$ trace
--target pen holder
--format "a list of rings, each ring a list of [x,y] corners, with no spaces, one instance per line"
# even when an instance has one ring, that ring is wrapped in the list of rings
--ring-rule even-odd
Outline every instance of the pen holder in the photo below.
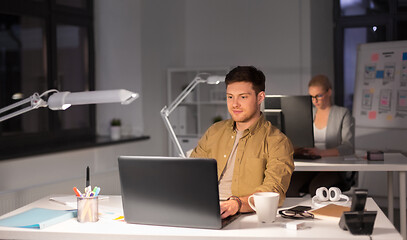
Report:
[[[97,222],[98,220],[98,198],[97,196],[95,197],[77,197],[77,221],[80,222]]]

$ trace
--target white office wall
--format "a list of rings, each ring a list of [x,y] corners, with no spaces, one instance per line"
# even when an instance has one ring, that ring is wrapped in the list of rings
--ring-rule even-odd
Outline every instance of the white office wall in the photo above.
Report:
[[[144,132],[152,138],[148,142],[148,148],[150,155],[168,155],[168,137],[167,132],[160,114],[160,110],[167,104],[167,91],[166,70],[171,67],[179,67],[184,66],[185,58],[185,21],[185,0],[173,0],[169,1],[161,0],[144,0],[141,5],[141,21],[142,25],[141,36],[142,47],[141,51],[143,75],[142,74],[143,90],[143,104]]]
[[[311,76],[319,74],[324,74],[333,82],[335,81],[334,76],[334,34],[333,11],[333,1],[321,0],[311,0],[309,5],[310,5],[309,13],[310,23],[311,40],[309,44],[311,47],[310,51],[312,62],[311,67]],[[304,85],[305,93],[308,94],[307,87],[309,80],[308,78]]]
[[[122,131],[123,135],[140,135],[144,132],[143,115],[143,109],[142,105],[143,101],[141,57],[141,23],[140,19],[141,9],[140,7],[141,1],[137,0],[96,0],[94,4],[95,48],[95,56],[96,66],[95,70],[96,90],[117,89],[126,89],[140,94],[139,98],[129,105],[105,104],[96,106],[97,110],[97,132],[101,135],[108,135],[111,118],[121,118],[122,122]]]
[[[187,10],[186,33],[186,66],[223,66],[252,65],[261,69],[265,74],[267,79],[266,86],[267,93],[276,94],[300,94],[303,90],[303,85],[301,79],[304,73],[308,77],[310,73],[309,67],[310,61],[309,46],[302,45],[303,40],[309,43],[310,33],[301,31],[304,28],[309,29],[310,18],[304,18],[303,5],[307,8],[309,1],[231,0],[218,1],[214,0],[202,1],[198,0],[186,1]],[[309,60],[304,63],[304,59]]]

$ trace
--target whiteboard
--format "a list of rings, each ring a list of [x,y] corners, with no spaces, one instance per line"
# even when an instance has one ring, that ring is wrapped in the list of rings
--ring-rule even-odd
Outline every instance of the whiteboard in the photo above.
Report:
[[[386,42],[362,44],[358,46],[356,76],[353,107],[353,112],[356,122],[356,126],[391,128],[407,128],[407,41],[396,41],[392,42]]]

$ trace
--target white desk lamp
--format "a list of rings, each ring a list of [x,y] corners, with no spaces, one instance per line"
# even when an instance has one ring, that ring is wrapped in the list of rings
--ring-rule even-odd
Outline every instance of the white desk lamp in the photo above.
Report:
[[[199,83],[218,84],[225,81],[225,76],[219,76],[211,75],[207,73],[199,73],[193,80],[180,94],[168,107],[164,106],[160,112],[166,127],[172,140],[175,145],[178,152],[180,156],[186,158],[185,154],[182,149],[180,144],[172,127],[169,120],[169,116],[174,110],[185,98]]]
[[[89,91],[72,93],[70,92],[61,92],[54,90],[49,90],[41,94],[35,93],[28,98],[0,109],[0,114],[4,113],[11,110],[24,104],[30,103],[30,106],[27,107],[8,114],[4,116],[0,117],[0,122],[32,110],[42,107],[48,107],[52,110],[65,110],[72,105],[98,104],[101,103],[114,103],[119,102],[122,104],[129,104],[139,96],[138,94],[123,89],[115,90]],[[46,100],[42,99],[43,96],[50,93],[54,93]]]

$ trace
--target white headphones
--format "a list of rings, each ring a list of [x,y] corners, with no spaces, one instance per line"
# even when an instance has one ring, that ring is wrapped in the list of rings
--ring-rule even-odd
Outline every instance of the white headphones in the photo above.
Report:
[[[347,202],[349,201],[349,197],[343,194],[342,193],[340,189],[336,187],[333,187],[329,188],[329,190],[325,187],[321,187],[316,190],[316,195],[312,198],[316,200],[317,200],[321,202],[329,201],[336,202],[342,199],[343,199]]]

